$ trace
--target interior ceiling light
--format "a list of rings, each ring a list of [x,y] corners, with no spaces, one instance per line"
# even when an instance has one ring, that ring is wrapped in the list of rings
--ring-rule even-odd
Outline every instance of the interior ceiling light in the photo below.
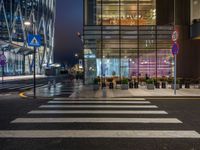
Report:
[[[196,5],[198,4],[198,0],[194,0],[193,2],[195,6]]]

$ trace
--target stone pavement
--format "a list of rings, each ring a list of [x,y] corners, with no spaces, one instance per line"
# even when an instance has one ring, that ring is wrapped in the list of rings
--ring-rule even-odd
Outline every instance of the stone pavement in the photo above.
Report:
[[[169,97],[174,96],[174,92],[171,88],[163,89],[147,90],[145,86],[142,86],[138,89],[131,89],[127,90],[115,89],[111,90],[107,88],[106,91],[106,96],[109,97],[155,97],[164,96]],[[88,86],[87,84],[87,86],[83,86],[80,90],[80,91],[75,92],[69,97],[82,97],[80,98],[89,97],[97,97],[95,98],[103,97],[103,92],[102,90],[94,91],[92,85]],[[200,97],[200,89],[198,88],[194,88],[194,87],[190,89],[184,89],[177,90],[177,95],[175,96],[189,96]]]
[[[37,97],[51,98],[54,97],[69,97],[71,95],[75,94],[77,95],[82,89],[82,85],[83,87],[82,81],[78,81],[74,80],[75,81],[67,80],[62,80],[62,82],[57,80],[58,81],[54,86],[52,82],[50,85],[46,83],[44,86],[39,87],[36,89],[36,93]],[[25,95],[29,97],[33,97],[33,89],[27,91],[25,91]]]

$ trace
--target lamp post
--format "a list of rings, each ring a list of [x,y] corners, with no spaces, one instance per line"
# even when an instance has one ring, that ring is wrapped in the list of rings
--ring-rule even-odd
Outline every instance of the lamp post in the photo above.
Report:
[[[78,71],[79,73],[79,61],[78,63],[79,59],[79,53],[78,55],[76,52],[75,57],[77,63],[77,67],[78,67],[76,71],[76,75]]]
[[[34,45],[34,50],[33,59],[34,63],[33,66],[34,64],[33,71],[33,78],[34,82],[33,80],[34,88],[34,92],[33,90],[34,96],[35,99],[36,97],[36,48]],[[31,23],[30,21],[26,21],[25,20],[24,25],[28,27],[29,26],[33,25],[33,34],[36,34],[35,25],[35,20]]]
[[[177,93],[177,53],[175,53],[174,56],[174,95],[178,94]],[[174,30],[176,27],[176,0],[174,0]],[[177,42],[176,41],[177,39],[173,41]],[[176,39],[177,37],[178,36],[175,37]]]
[[[85,62],[84,49],[84,43],[83,34],[82,36],[80,32],[77,32],[76,34],[79,39],[81,40],[83,48],[83,83],[85,86],[85,76],[86,78],[85,71]]]

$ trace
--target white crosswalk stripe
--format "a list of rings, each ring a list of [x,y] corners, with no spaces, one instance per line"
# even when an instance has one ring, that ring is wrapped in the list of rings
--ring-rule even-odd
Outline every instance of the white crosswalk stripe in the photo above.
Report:
[[[150,104],[150,102],[148,101],[50,101],[47,103],[52,104],[75,104],[73,103],[82,104],[88,104],[92,103],[97,104]]]
[[[74,101],[78,100],[77,101],[83,100],[82,101],[92,100],[99,101],[105,101],[109,100],[109,101],[113,100],[111,101],[123,101],[121,102],[126,101],[147,101],[143,98],[56,98],[53,100],[58,101],[56,100],[61,101],[71,101],[76,100]]]
[[[12,131],[0,131],[0,138],[184,138],[182,139],[189,138],[200,138],[200,136],[197,132],[193,131],[188,131],[164,130],[165,131],[159,130],[161,131],[155,130],[134,130],[136,131],[130,130],[125,130],[127,131],[121,130],[77,130],[73,131],[63,130],[30,130],[14,131],[10,130]]]
[[[6,130],[4,131],[0,130],[0,138],[139,138],[143,139],[154,138],[189,139],[193,139],[200,138],[200,134],[192,130],[172,129],[172,124],[177,126],[185,124],[177,118],[167,118],[168,112],[163,110],[159,110],[158,106],[154,105],[142,98],[97,98],[99,99],[91,98],[56,98],[50,101],[46,104],[39,106],[39,108],[35,110],[30,111],[25,118],[17,118],[11,122],[13,126],[14,125],[21,125],[26,124],[27,126],[32,124],[42,126],[50,125],[56,128],[49,130],[40,129],[20,130]],[[65,124],[69,124],[71,123],[76,123],[76,126],[83,124],[90,125],[94,125],[98,128],[90,129],[84,127],[80,129],[75,127],[71,130],[66,127],[66,129],[59,130],[56,125]],[[113,130],[106,128],[111,124],[115,126],[122,124],[128,126],[118,129],[113,128]],[[151,124],[151,126],[156,125],[165,126],[160,130],[156,128],[157,130],[153,129],[145,128]],[[130,123],[132,127],[133,125],[139,124],[142,130],[130,130]],[[170,125],[170,130],[167,130],[167,126],[164,125]],[[129,115],[135,115],[133,117]]]
[[[30,111],[29,114],[169,114],[165,111],[161,111],[157,110],[153,111],[143,111],[137,110],[139,111],[134,110],[132,111],[130,110],[131,111],[126,110],[128,111],[119,110],[115,111],[117,110],[109,110],[111,111],[105,110],[33,110],[35,111]]]
[[[11,122],[13,123],[182,123],[181,121],[175,118],[19,118],[13,121]]]
[[[153,105],[44,105],[40,106],[40,108],[158,108],[157,106]]]

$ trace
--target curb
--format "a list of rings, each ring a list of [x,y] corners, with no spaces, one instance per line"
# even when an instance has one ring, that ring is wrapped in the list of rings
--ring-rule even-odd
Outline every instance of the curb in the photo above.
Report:
[[[141,98],[153,100],[184,100],[188,99],[193,100],[200,100],[200,96],[126,96],[122,97],[105,97],[106,100],[106,98]],[[36,99],[31,95],[29,95],[25,93],[27,92],[23,92],[19,93],[19,95],[20,97],[25,99],[27,98]],[[40,96],[36,97],[37,98],[43,99],[47,99],[60,98],[58,97],[40,97],[42,96],[38,97]],[[67,97],[68,98],[98,98],[96,99],[100,98],[104,98],[104,97]]]

